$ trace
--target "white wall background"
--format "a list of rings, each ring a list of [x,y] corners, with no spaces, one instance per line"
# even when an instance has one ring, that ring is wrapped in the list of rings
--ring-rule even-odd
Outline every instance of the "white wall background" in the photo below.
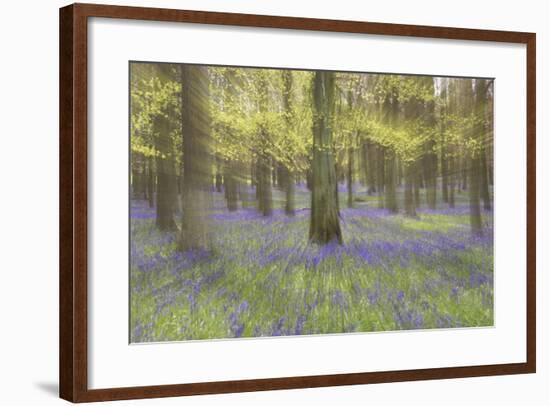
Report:
[[[0,381],[0,403],[8,405],[38,405],[63,404],[57,397],[58,355],[58,242],[58,8],[68,3],[55,0],[4,2],[0,14],[0,200]],[[434,0],[365,2],[351,0],[299,2],[295,0],[237,0],[119,1],[109,0],[113,4],[118,4],[310,17],[525,31],[537,32],[538,54],[538,213],[538,374],[531,375],[388,384],[209,396],[138,401],[142,404],[226,405],[335,404],[344,405],[365,404],[450,405],[485,404],[512,405],[516,404],[547,405],[550,401],[550,353],[545,347],[550,320],[544,320],[550,302],[543,297],[543,292],[550,290],[549,281],[542,272],[550,260],[543,237],[550,228],[550,220],[541,214],[550,197],[550,185],[543,180],[550,170],[550,160],[543,161],[547,147],[543,137],[545,121],[544,111],[550,94],[549,83],[542,78],[550,52],[550,27],[547,23],[548,12],[543,1],[529,0],[518,2],[466,0],[442,3]],[[133,404],[118,401],[117,405]]]

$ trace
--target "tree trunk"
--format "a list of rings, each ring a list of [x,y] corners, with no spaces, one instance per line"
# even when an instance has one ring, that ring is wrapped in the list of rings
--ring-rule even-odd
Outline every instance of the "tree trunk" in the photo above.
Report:
[[[312,165],[313,173],[309,238],[313,243],[324,244],[334,240],[342,244],[342,234],[339,222],[339,215],[337,201],[337,189],[335,167],[332,146],[332,134],[331,123],[333,111],[334,83],[334,73],[325,71],[315,71],[313,87],[313,161]]]
[[[354,153],[352,147],[348,148],[348,157],[347,180],[347,207],[349,208],[353,208],[353,175],[354,157]]]
[[[390,149],[389,148],[386,152],[385,189],[385,208],[396,214],[398,210],[396,195],[396,163],[395,152]]]
[[[279,187],[279,183],[278,174],[279,176],[278,170],[278,166],[277,162],[272,159],[270,160],[272,161],[270,167],[271,167],[272,185],[277,188]]]
[[[469,194],[470,216],[470,220],[471,230],[474,235],[481,235],[482,233],[481,211],[480,206],[480,171],[481,167],[480,162],[480,158],[478,154],[473,154],[470,160],[470,168],[469,172],[470,176]]]
[[[366,171],[367,193],[370,195],[376,193],[376,156],[373,144],[369,141],[366,141],[365,145],[366,151]]]
[[[468,167],[467,159],[465,156],[462,160],[461,176],[460,189],[462,191],[466,191],[468,187],[468,180],[467,165]]]
[[[309,191],[312,191],[313,183],[313,173],[311,169],[308,169],[306,172],[306,186]],[[310,165],[311,168],[312,164],[312,162]]]
[[[454,208],[455,206],[455,195],[456,173],[455,175],[456,167],[456,158],[451,156],[450,161],[450,172],[448,190],[449,188],[449,196],[448,203],[450,208]]]
[[[225,195],[227,203],[227,207],[229,211],[234,211],[238,210],[238,183],[237,178],[235,172],[235,163],[231,161],[227,161],[225,165],[225,174],[224,179],[225,185]]]
[[[131,161],[132,165],[132,197],[135,199],[146,199],[146,167],[144,157],[140,154],[136,152],[132,152],[132,157]]]
[[[414,203],[415,209],[419,208],[421,203],[420,198],[420,187],[422,180],[421,170],[420,172],[417,163],[413,181],[414,183]]]
[[[413,191],[415,180],[415,165],[412,163],[405,163],[404,166],[405,186],[404,199],[405,215],[412,217],[416,217],[416,209],[414,199],[414,191]]]
[[[278,163],[279,172],[278,176],[279,184],[285,188],[285,213],[290,216],[295,216],[295,177],[292,169],[287,166],[289,164]],[[283,88],[283,103],[284,115],[287,128],[290,132],[292,128],[292,119],[293,115],[292,104],[292,89],[293,85],[292,72],[289,70],[282,70]]]
[[[139,199],[140,197],[140,184],[139,186],[140,180],[140,175],[138,169],[135,164],[134,162],[131,163],[134,163],[132,170],[132,180],[131,184],[132,188],[132,199]]]
[[[385,170],[385,152],[383,147],[377,144],[376,149],[377,153],[376,155],[377,173],[376,178],[377,182],[378,202],[378,208],[384,208],[384,195],[385,175],[386,177]]]
[[[424,158],[424,176],[426,184],[426,198],[427,204],[430,209],[436,209],[437,178],[436,176],[437,170],[437,158],[433,151],[434,144],[433,140],[429,140],[426,147],[426,152]]]
[[[482,235],[482,227],[480,201],[480,196],[482,177],[482,158],[480,149],[474,148],[469,154],[469,167],[467,172],[469,175],[469,196],[471,232],[475,235]],[[468,114],[472,112],[479,113],[483,107],[483,86],[481,80],[475,80],[475,90],[472,94],[471,80],[463,83],[466,102],[473,102],[474,110],[469,106],[466,107],[466,113]],[[468,129],[467,137],[471,140],[483,141],[481,127],[475,124]]]
[[[443,202],[448,203],[449,199],[448,180],[448,176],[449,168],[447,154],[447,149],[445,145],[445,140],[441,143],[443,143],[441,155],[441,168],[442,182],[441,186],[442,190],[442,196]]]
[[[402,159],[396,159],[397,161],[397,182],[396,182],[398,187],[401,187],[403,183],[403,176],[404,178],[403,171],[403,166],[401,160]]]
[[[271,174],[270,159],[265,153],[261,153],[258,159],[258,186],[257,193],[259,201],[259,209],[263,216],[270,216],[272,213],[272,199],[271,178]],[[264,134],[260,137],[264,138]]]
[[[481,198],[483,202],[484,210],[491,210],[492,206],[489,191],[489,186],[487,165],[486,152],[484,146],[480,152],[480,175],[481,179],[480,186],[480,190]]]
[[[155,191],[154,192],[155,181],[155,177],[153,167],[153,161],[152,157],[148,157],[147,164],[147,197],[149,205],[150,208],[154,207]]]
[[[269,151],[269,141],[270,137],[269,130],[264,123],[259,128],[259,133],[257,150],[258,168],[257,166],[258,187],[257,192],[259,209],[263,216],[270,216],[273,210],[272,195],[272,179],[274,171],[272,169],[272,157]],[[265,114],[268,110],[269,95],[268,92],[268,83],[264,71],[261,72],[257,86],[257,90],[259,94],[259,112]]]
[[[210,135],[210,120],[208,104],[209,98],[209,87],[208,72],[206,67],[193,65],[181,65],[182,96],[182,124],[184,164],[183,216],[179,242],[179,248],[184,251],[191,250],[210,251],[212,247],[209,223],[209,215],[213,206],[212,193],[212,170],[210,149],[211,145]]]
[[[223,178],[221,173],[217,171],[215,179],[215,183],[216,191],[219,193],[223,192],[222,191]]]
[[[173,155],[169,133],[170,127],[168,119],[161,115],[155,117],[153,125],[154,130],[157,135],[155,138],[156,148],[159,153],[156,157],[157,179],[156,206],[156,224],[159,229],[163,231],[170,231],[176,228],[173,216],[175,207],[176,197],[176,183],[175,170],[173,160]]]
[[[480,193],[483,204],[485,210],[492,210],[492,205],[489,190],[489,186],[487,158],[485,143],[486,134],[492,130],[482,123],[481,127],[482,131],[479,135],[481,148],[480,153],[480,175],[481,179],[480,184]],[[487,116],[488,109],[486,96],[487,88],[484,88],[483,94],[478,96],[482,99],[478,102],[478,109],[484,118]]]
[[[294,174],[289,170],[285,167],[283,167],[284,176],[285,198],[285,213],[290,216],[295,216],[295,183]]]

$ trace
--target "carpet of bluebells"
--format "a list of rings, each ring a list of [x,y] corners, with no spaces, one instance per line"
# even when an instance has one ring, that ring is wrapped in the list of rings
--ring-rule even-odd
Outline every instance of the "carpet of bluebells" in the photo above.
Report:
[[[222,193],[215,193],[215,208],[212,214],[213,242],[214,252],[177,252],[177,235],[155,229],[155,210],[142,200],[131,200],[130,311],[131,343],[248,337],[488,326],[493,325],[493,235],[492,212],[483,212],[484,234],[475,238],[470,233],[467,193],[458,194],[456,207],[452,209],[440,202],[437,210],[419,209],[416,219],[378,209],[376,196],[367,196],[362,187],[356,186],[354,208],[345,208],[345,187],[340,194],[341,220],[344,244],[308,245],[309,209],[309,193],[305,187],[297,187],[297,208],[295,217],[287,217],[283,210],[284,198],[282,192],[274,191],[275,209],[272,217],[263,217],[249,204],[232,213],[227,211]]]

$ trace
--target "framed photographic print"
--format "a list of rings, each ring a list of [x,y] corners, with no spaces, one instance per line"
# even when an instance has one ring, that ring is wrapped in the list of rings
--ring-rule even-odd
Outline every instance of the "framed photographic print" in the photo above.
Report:
[[[60,9],[60,397],[78,402],[314,387],[536,372],[535,318],[535,34],[528,33],[82,4],[74,4]]]

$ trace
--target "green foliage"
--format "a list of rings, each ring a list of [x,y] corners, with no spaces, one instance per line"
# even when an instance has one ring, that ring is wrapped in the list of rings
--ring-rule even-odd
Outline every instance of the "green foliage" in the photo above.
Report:
[[[429,152],[440,153],[445,157],[471,156],[482,150],[485,140],[479,135],[488,125],[489,119],[480,102],[486,94],[476,96],[476,92],[490,92],[490,82],[477,82],[467,79],[434,78],[427,76],[341,73],[336,73],[334,113],[329,124],[333,130],[333,143],[330,147],[335,153],[337,164],[342,165],[349,155],[345,151],[358,150],[365,141],[376,144],[393,153],[404,164],[413,163]],[[309,169],[312,156],[312,71],[224,67],[209,67],[210,91],[209,100],[213,149],[218,162],[253,163],[259,155],[270,156],[279,164],[294,172],[304,172]],[[174,150],[181,150],[181,85],[178,75],[179,68],[174,65],[168,73],[160,71],[156,65],[136,64],[132,68],[131,150],[146,157],[159,156],[155,146],[154,120],[160,116],[170,120],[170,135]],[[175,153],[176,163],[183,158],[180,153]]]
[[[210,71],[212,79],[211,83],[213,132],[216,155],[222,159],[243,162],[249,162],[257,154],[265,154],[275,157],[277,161],[292,170],[305,170],[307,158],[311,148],[311,124],[312,116],[308,93],[312,74],[308,72],[291,72],[292,88],[285,95],[281,70],[221,68],[213,67]],[[282,106],[284,97],[291,101],[286,109]]]
[[[147,156],[157,156],[161,153],[155,149],[154,139],[159,136],[154,127],[154,120],[161,117],[172,122],[170,135],[174,140],[178,140],[182,137],[179,123],[181,106],[181,83],[176,80],[164,78],[153,69],[145,73],[134,68],[135,74],[131,94],[132,111],[131,109],[131,151]]]

